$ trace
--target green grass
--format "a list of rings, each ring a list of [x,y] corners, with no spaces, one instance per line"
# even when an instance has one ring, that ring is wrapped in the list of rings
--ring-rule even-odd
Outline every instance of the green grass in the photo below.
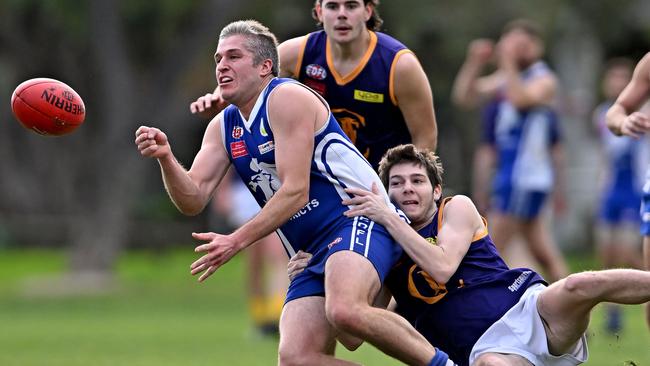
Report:
[[[195,257],[191,251],[175,251],[156,254],[137,252],[124,256],[117,267],[117,285],[110,292],[85,295],[55,296],[51,279],[65,271],[66,259],[63,252],[0,250],[0,366],[63,365],[67,366],[82,365],[276,365],[277,341],[253,336],[247,315],[243,279],[243,262],[237,258],[216,273],[205,283],[199,284],[189,274],[189,264]],[[599,307],[593,315],[589,337],[591,358],[587,365],[633,365],[650,365],[650,333],[645,327],[640,306],[625,307],[625,330],[616,338],[602,332],[602,311]],[[353,354],[340,348],[339,357],[369,365],[400,365],[369,346],[365,345]]]

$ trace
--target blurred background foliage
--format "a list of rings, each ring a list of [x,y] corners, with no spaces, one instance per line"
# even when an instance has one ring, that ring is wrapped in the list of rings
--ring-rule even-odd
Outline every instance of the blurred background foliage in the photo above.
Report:
[[[170,137],[175,154],[185,166],[190,166],[207,122],[189,114],[189,103],[215,87],[213,56],[219,30],[233,19],[254,18],[269,26],[281,41],[315,30],[315,21],[310,17],[311,0],[183,0],[142,1],[0,0],[0,100],[6,101],[0,113],[0,247],[54,247],[68,249],[70,270],[78,273],[99,272],[110,276],[119,256],[126,248],[157,247],[191,243],[190,231],[228,230],[222,219],[207,211],[197,218],[181,217],[167,199],[155,162],[140,158],[133,144],[134,132],[141,123],[161,127]],[[593,136],[589,134],[591,110],[600,99],[598,82],[604,61],[611,56],[627,56],[638,60],[650,47],[650,2],[641,0],[449,1],[384,0],[378,8],[385,21],[383,30],[401,40],[419,56],[433,89],[439,128],[439,153],[445,162],[447,193],[469,193],[471,160],[479,132],[477,114],[455,109],[450,102],[451,84],[464,58],[468,42],[479,37],[497,38],[504,23],[518,17],[532,18],[542,24],[547,47],[546,59],[558,72],[562,88],[559,101],[563,112],[563,126],[568,140],[570,213],[554,227],[564,250],[591,249],[590,223],[597,194],[598,163]],[[87,112],[86,123],[72,135],[55,138],[38,136],[19,127],[8,106],[12,91],[20,82],[33,77],[52,77],[70,84],[85,100]]]

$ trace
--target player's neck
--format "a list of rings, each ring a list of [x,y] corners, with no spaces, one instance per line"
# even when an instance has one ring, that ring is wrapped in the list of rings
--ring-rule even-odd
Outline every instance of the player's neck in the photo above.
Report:
[[[361,60],[365,54],[371,42],[370,31],[366,29],[367,30],[362,31],[360,36],[349,42],[342,43],[336,42],[331,42],[331,47],[332,57],[336,63],[337,61],[344,62],[357,62]]]
[[[235,103],[243,117],[248,120],[253,109],[260,95],[274,77],[274,76],[270,74],[262,80],[254,94],[249,97],[244,99],[241,103]]]
[[[427,214],[426,216],[422,218],[422,221],[416,221],[412,220],[412,224],[413,229],[417,231],[421,229],[430,224],[435,216],[436,212],[437,213],[438,209],[437,205],[434,205],[432,211]]]

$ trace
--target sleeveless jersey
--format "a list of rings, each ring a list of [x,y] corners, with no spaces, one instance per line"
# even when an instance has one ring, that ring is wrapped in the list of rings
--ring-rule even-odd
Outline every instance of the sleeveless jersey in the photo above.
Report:
[[[392,270],[385,283],[391,291],[397,303],[397,312],[406,318],[429,342],[446,351],[450,357],[461,365],[467,365],[471,349],[480,336],[496,321],[502,317],[519,299],[528,287],[536,283],[545,283],[541,276],[532,270],[524,268],[509,269],[498,253],[487,231],[487,224],[484,219],[485,232],[475,237],[457,270],[446,284],[439,284],[405,254],[401,258]],[[442,223],[442,217],[445,205],[452,197],[447,197],[442,203],[430,224],[417,232],[433,245],[436,245],[438,231]]]
[[[345,135],[330,112],[327,122],[315,135],[314,152],[296,151],[296,154],[312,154],[310,177],[309,196],[307,204],[299,210],[285,223],[277,231],[289,256],[293,256],[298,249],[315,254],[319,244],[329,231],[335,230],[344,223],[353,220],[342,215],[349,207],[341,205],[341,200],[350,196],[342,190],[347,187],[355,187],[370,190],[372,183],[376,182],[378,187],[383,187],[377,174]],[[224,145],[235,169],[262,208],[282,185],[275,165],[273,125],[268,116],[268,97],[279,84],[290,82],[304,86],[292,79],[273,78],[260,95],[247,121],[234,105],[228,106],[223,112],[222,134]],[[380,188],[387,202],[389,202],[387,192]]]
[[[496,148],[498,156],[498,166],[493,183],[493,190],[498,191],[511,187],[521,190],[545,192],[551,192],[554,178],[550,147],[559,141],[560,135],[557,113],[551,107],[541,106],[524,110],[516,109],[504,96],[500,95],[488,105],[484,114],[484,125],[483,140]],[[551,70],[541,61],[534,64],[522,73],[524,83],[549,74]]]
[[[331,107],[332,112],[346,134],[372,165],[376,169],[381,158],[388,149],[397,145],[411,142],[410,135],[394,94],[393,78],[394,66],[397,60],[403,53],[410,52],[404,45],[390,36],[377,32],[370,32],[370,45],[360,64],[348,75],[340,75],[334,67],[329,44],[325,31],[318,31],[308,35],[294,74],[298,76],[298,80],[309,86],[323,96]]]
[[[608,189],[613,191],[636,192],[639,196],[644,182],[646,168],[650,162],[650,144],[645,136],[639,140],[628,136],[616,136],[609,130],[606,124],[606,113],[613,103],[610,100],[599,105],[596,109],[594,115],[594,122],[599,133],[602,145],[606,154],[608,175],[607,185]]]

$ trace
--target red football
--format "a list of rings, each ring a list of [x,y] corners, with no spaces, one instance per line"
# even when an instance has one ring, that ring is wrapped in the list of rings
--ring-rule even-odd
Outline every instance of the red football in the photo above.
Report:
[[[64,83],[57,80],[46,78],[35,78],[23,82],[14,90],[11,100],[11,105],[14,116],[20,121],[23,126],[42,135],[63,135],[71,132],[83,123],[85,116],[85,106],[80,96],[70,87]]]

